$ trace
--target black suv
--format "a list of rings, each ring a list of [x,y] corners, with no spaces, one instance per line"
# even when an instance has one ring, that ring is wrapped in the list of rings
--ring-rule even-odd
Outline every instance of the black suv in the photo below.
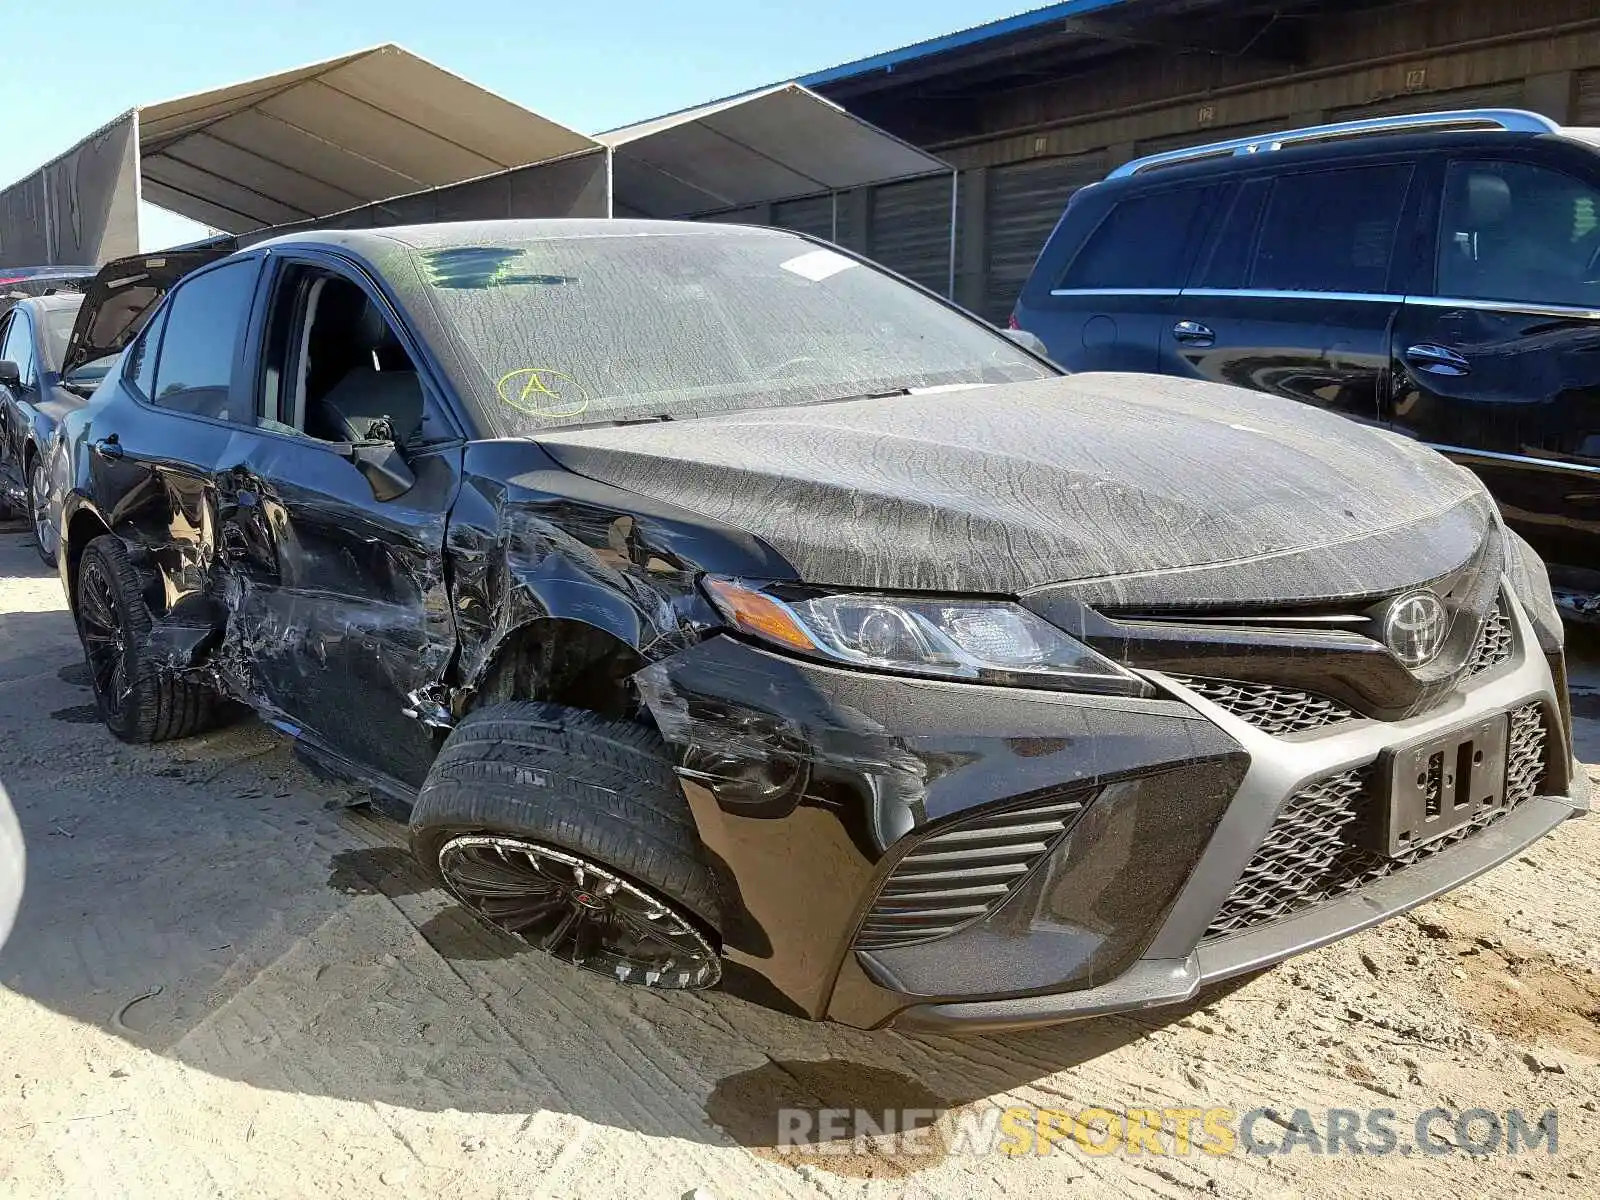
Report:
[[[647,988],[725,988],[807,1017],[977,1030],[1156,1004],[1382,919],[1499,863],[1585,806],[1586,779],[1570,758],[1560,624],[1537,556],[1502,526],[1480,481],[1421,445],[1311,410],[1209,383],[1129,375],[1071,376],[936,297],[847,254],[787,232],[711,224],[581,221],[472,223],[294,234],[198,266],[225,247],[111,265],[84,302],[67,364],[124,349],[90,404],[64,418],[55,446],[60,563],[105,723],[131,742],[194,734],[245,702],[326,768],[363,781],[408,822],[417,857],[477,916],[562,960]],[[152,311],[152,295],[184,265],[196,265]]]
[[[1480,474],[1499,503],[1506,520],[1544,555],[1570,612],[1592,606],[1600,583],[1600,130],[1564,129],[1530,112],[1472,111],[1351,122],[1171,152],[1133,162],[1074,196],[1022,292],[1012,323],[1041,337],[1056,360],[1074,370],[1154,371],[1236,384],[1328,409],[1424,441]]]

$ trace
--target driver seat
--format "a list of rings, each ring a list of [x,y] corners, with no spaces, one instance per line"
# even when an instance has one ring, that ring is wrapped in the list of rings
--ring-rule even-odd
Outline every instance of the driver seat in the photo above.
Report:
[[[422,387],[408,354],[392,332],[382,312],[369,300],[365,300],[349,334],[352,349],[358,354],[358,359],[324,395],[312,401],[307,416],[307,431],[326,440],[358,442],[375,440],[383,421],[388,420],[398,443],[403,445],[417,433],[424,415]]]

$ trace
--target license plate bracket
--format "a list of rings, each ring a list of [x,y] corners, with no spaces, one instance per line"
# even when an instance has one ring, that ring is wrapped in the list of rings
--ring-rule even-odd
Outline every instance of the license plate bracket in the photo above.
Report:
[[[1391,857],[1400,857],[1449,834],[1485,812],[1505,805],[1509,726],[1508,716],[1499,715],[1388,753],[1388,802],[1380,806],[1374,834],[1374,849]]]

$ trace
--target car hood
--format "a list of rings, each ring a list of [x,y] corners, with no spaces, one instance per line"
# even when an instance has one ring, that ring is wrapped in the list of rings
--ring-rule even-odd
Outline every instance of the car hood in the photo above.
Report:
[[[540,435],[539,444],[571,471],[685,508],[756,534],[785,557],[803,581],[832,586],[1017,595],[1052,584],[1075,583],[1089,601],[1121,603],[1249,603],[1382,594],[1454,570],[1478,551],[1495,518],[1476,478],[1423,446],[1309,407],[1227,386],[1155,376],[1089,374],[969,390],[746,412],[673,423],[584,429]]]

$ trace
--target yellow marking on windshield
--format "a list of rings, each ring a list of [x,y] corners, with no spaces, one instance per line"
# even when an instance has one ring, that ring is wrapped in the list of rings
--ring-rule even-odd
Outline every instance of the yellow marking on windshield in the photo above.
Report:
[[[589,407],[590,399],[582,384],[566,373],[548,368],[521,368],[506,373],[497,381],[496,390],[500,399],[520,411],[537,417],[564,418],[579,415]]]

